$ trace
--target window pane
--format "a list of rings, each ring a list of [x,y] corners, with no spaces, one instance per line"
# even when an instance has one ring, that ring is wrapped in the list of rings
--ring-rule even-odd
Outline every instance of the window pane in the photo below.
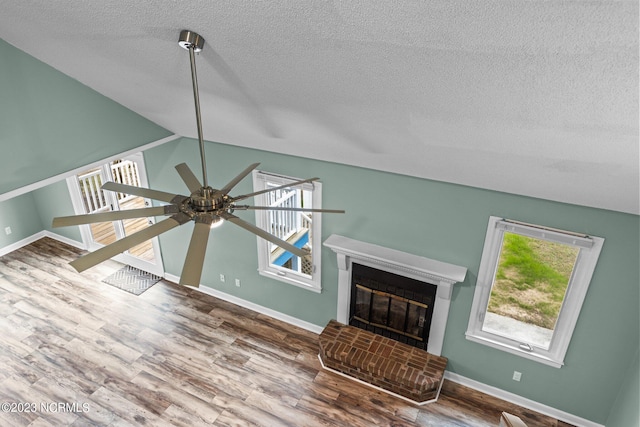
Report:
[[[571,275],[579,252],[578,248],[572,246],[509,232],[505,232],[482,330],[497,334],[528,344],[546,349],[549,347]]]
[[[313,220],[310,212],[274,210],[265,212],[268,231],[275,236],[298,247],[304,247],[311,250],[312,246],[312,237],[311,229]],[[267,206],[285,208],[312,208],[312,196],[310,191],[305,191],[299,188],[286,188],[266,193]],[[270,264],[276,266],[288,269],[311,277],[312,271],[312,257],[311,252],[302,259],[275,245],[270,243]],[[277,187],[283,184],[279,182],[267,182],[267,187]]]
[[[290,252],[283,249],[260,237],[257,238],[258,246],[258,270],[261,275],[317,292],[321,291],[321,251],[313,248],[316,238],[321,236],[321,215],[308,210],[321,209],[322,184],[318,182],[306,182],[290,187],[286,185],[304,180],[296,177],[287,177],[253,170],[254,191],[262,193],[255,197],[254,202],[256,206],[268,206],[279,209],[255,210],[256,226],[296,247],[303,249],[306,254],[302,257],[295,256]],[[270,190],[263,194],[263,190]]]
[[[104,176],[100,167],[96,167],[79,173],[77,177],[84,207],[84,212],[88,214],[102,212],[111,211],[112,207],[101,188],[104,182],[108,180]],[[90,228],[93,240],[98,243],[105,245],[111,244],[117,240],[114,224],[111,222],[98,223],[90,224]]]

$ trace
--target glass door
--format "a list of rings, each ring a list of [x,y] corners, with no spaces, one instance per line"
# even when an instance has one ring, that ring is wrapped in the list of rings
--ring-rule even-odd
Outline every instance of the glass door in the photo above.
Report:
[[[142,154],[137,154],[121,158],[94,168],[84,171],[77,175],[77,187],[80,203],[73,203],[79,213],[93,213],[120,210],[142,208],[151,206],[151,201],[142,197],[108,191],[101,191],[101,185],[108,181],[112,181],[133,186],[147,187],[147,183]],[[150,226],[154,223],[154,218],[139,218],[86,225],[83,235],[85,242],[90,250],[94,250],[123,238]],[[164,275],[159,248],[158,239],[155,238],[135,246],[114,259],[157,275]]]

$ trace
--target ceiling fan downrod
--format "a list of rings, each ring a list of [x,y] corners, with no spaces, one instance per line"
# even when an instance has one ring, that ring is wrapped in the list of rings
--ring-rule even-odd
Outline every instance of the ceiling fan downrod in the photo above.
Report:
[[[196,116],[197,128],[201,159],[203,178],[203,185],[201,189],[201,196],[207,199],[211,196],[211,189],[208,184],[203,135],[202,128],[202,123],[196,70],[195,53],[200,52],[204,46],[205,40],[202,36],[192,31],[186,30],[182,30],[179,37],[178,45],[189,51],[191,71],[192,82]]]
[[[203,183],[201,183],[185,162],[175,166],[176,170],[190,192],[190,196],[176,194],[114,182],[107,182],[101,186],[102,190],[118,192],[168,203],[167,205],[117,211],[53,218],[53,227],[88,224],[165,215],[169,217],[72,261],[71,265],[79,272],[86,270],[112,257],[174,228],[193,221],[195,223],[180,278],[180,285],[199,286],[203,268],[210,229],[227,221],[260,237],[299,257],[306,257],[310,249],[300,248],[233,214],[234,210],[268,210],[345,213],[343,210],[335,210],[274,206],[235,205],[237,201],[244,200],[262,194],[319,180],[316,178],[310,178],[233,197],[229,195],[233,188],[256,168],[260,163],[252,163],[220,189],[213,189],[208,185],[195,61],[195,53],[200,52],[204,45],[204,38],[193,32],[184,29],[180,34],[179,45],[189,51],[192,77],[198,135],[202,163]]]

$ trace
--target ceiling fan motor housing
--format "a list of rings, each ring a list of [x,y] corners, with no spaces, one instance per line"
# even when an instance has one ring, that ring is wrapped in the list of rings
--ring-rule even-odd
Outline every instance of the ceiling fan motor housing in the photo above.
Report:
[[[225,207],[225,199],[224,195],[216,195],[216,190],[209,187],[197,191],[191,194],[188,203],[189,207],[194,211],[199,212],[204,212],[208,213],[217,211]]]

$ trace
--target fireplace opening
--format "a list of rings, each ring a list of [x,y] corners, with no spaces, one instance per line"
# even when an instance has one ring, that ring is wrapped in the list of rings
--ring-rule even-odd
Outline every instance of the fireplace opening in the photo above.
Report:
[[[437,286],[428,283],[358,264],[354,263],[352,267],[352,273],[351,302],[349,320],[350,325],[426,350],[436,294]]]

